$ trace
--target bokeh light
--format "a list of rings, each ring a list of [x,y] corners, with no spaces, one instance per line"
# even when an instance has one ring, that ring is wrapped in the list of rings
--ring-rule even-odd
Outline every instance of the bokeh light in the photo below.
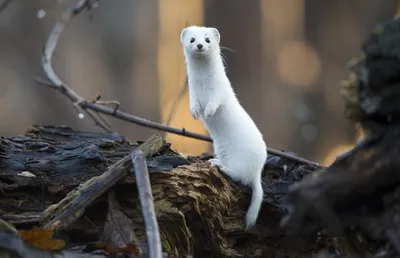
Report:
[[[278,73],[282,81],[298,86],[304,87],[306,88],[313,85],[319,76],[321,67],[319,58],[318,54],[315,49],[303,42],[291,42],[284,45],[278,56],[277,64],[278,68]]]

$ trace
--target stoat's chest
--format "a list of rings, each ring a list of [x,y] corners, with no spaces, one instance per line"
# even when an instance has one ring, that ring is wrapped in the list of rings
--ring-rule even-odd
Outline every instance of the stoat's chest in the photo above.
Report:
[[[193,78],[191,81],[189,78],[189,89],[190,91],[194,91],[194,95],[196,96],[197,100],[200,105],[202,109],[204,109],[206,105],[210,102],[210,100],[215,94],[219,94],[218,91],[218,81],[211,77],[206,77],[200,78],[196,77],[198,78]]]

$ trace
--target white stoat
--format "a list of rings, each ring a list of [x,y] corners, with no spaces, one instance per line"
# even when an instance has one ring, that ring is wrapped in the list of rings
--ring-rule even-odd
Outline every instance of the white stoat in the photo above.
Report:
[[[186,60],[189,90],[190,111],[194,119],[200,118],[209,132],[212,139],[216,158],[210,160],[212,166],[218,166],[222,172],[226,174],[234,180],[252,188],[252,199],[246,217],[246,229],[255,225],[263,200],[263,191],[261,183],[261,175],[267,156],[267,148],[262,135],[251,118],[240,104],[227,77],[221,56],[219,43],[220,39],[220,32],[215,28],[191,26],[184,29],[181,33],[181,42],[183,46]]]

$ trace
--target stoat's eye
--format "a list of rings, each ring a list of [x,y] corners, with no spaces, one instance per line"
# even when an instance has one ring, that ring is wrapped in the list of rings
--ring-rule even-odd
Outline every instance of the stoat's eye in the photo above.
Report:
[[[195,38],[191,38],[190,43],[193,43],[195,40]]]
[[[205,38],[205,41],[208,43],[210,43],[210,39],[208,38],[209,37]]]

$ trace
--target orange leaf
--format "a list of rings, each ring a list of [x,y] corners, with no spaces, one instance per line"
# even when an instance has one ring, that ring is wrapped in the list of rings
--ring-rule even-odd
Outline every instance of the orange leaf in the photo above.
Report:
[[[50,230],[44,229],[37,228],[39,227],[34,227],[33,229],[29,230],[19,230],[18,233],[19,235],[24,241],[33,246],[43,250],[52,251],[59,250],[65,247],[65,243],[64,240],[55,240],[51,239],[54,233]]]

